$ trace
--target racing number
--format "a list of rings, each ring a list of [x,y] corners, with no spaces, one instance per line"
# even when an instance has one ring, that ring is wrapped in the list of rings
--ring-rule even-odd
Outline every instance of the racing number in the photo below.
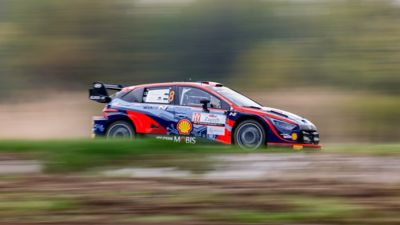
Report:
[[[175,95],[175,91],[173,90],[171,90],[169,96],[168,101],[169,103],[173,102]]]

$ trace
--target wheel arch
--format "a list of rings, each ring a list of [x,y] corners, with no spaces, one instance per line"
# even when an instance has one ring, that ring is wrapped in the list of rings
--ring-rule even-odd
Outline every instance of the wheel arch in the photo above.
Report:
[[[232,144],[236,144],[234,140],[234,134],[239,124],[244,121],[249,120],[254,120],[260,123],[260,124],[263,128],[265,132],[266,136],[266,140],[268,140],[269,132],[270,127],[268,125],[263,119],[258,116],[254,115],[244,115],[240,117],[239,117],[238,121],[237,119],[232,129],[231,142]]]
[[[123,114],[119,114],[118,116],[110,116],[109,119],[108,123],[106,127],[106,130],[108,130],[110,126],[114,123],[118,121],[123,121],[129,123],[132,127],[135,133],[136,133],[136,127],[134,123],[135,122],[131,120],[127,115]]]

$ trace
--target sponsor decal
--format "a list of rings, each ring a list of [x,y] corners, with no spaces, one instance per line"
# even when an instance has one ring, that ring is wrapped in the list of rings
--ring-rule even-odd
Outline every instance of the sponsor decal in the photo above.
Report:
[[[99,124],[94,124],[93,131],[96,131],[97,130],[101,132],[104,132],[105,129],[103,125]]]
[[[90,99],[93,100],[103,100],[107,97],[105,96],[90,96]]]
[[[230,111],[229,116],[235,117],[237,114],[236,112],[231,112]]]
[[[177,124],[177,129],[179,132],[179,134],[184,135],[189,135],[193,128],[193,127],[192,123],[188,120],[187,119],[184,119],[180,120]]]
[[[196,144],[196,137],[177,136],[176,136],[157,136],[156,139],[160,140],[171,141],[177,143],[195,144]]]
[[[163,111],[167,110],[168,106],[159,106],[160,107],[157,109],[161,110],[165,110]]]
[[[94,88],[101,88],[102,86],[103,85],[99,83],[95,83],[94,86]]]
[[[197,123],[196,124],[200,123],[201,113],[193,113],[192,118],[193,123]]]
[[[156,139],[161,140],[169,141],[173,141],[174,139],[174,137],[172,136],[156,136]]]
[[[225,127],[215,126],[207,126],[207,134],[210,135],[225,135]]]
[[[169,103],[168,98],[169,100],[170,90],[171,89],[156,89],[152,90],[148,90],[147,95],[144,100],[145,103],[154,103],[167,104]]]
[[[227,116],[218,114],[202,113],[193,113],[192,118],[193,123],[197,124],[208,125],[225,125],[226,121],[226,117]]]

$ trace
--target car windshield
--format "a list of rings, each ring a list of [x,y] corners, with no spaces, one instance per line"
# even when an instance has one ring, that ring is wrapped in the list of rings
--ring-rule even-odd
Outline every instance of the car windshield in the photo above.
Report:
[[[221,95],[232,102],[233,103],[238,106],[244,107],[255,108],[261,108],[262,106],[256,102],[241,94],[233,90],[226,87],[213,87],[213,91],[214,90]]]

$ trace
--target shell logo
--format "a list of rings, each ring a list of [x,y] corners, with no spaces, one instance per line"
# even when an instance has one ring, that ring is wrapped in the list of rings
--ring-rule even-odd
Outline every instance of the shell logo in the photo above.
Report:
[[[180,120],[177,124],[177,129],[181,135],[189,135],[193,128],[192,124],[189,120],[185,119]]]

